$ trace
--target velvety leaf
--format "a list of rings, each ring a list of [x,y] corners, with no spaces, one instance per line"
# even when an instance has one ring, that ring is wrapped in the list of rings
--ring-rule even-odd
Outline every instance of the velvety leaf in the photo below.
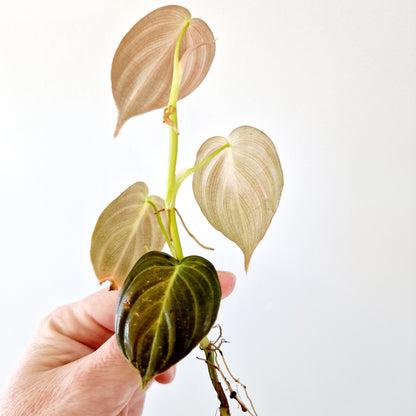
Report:
[[[244,254],[246,271],[251,257],[255,248],[264,235],[278,206],[283,186],[283,175],[278,155],[273,142],[260,130],[247,126],[243,126],[234,130],[230,135],[228,140],[223,137],[214,137],[207,140],[201,147],[197,154],[196,165],[202,161],[215,151],[228,143],[229,146],[194,173],[193,182],[193,189],[195,197],[204,215],[212,225],[240,247]]]
[[[215,54],[215,40],[209,27],[200,19],[192,18],[190,13],[186,8],[171,5],[159,8],[146,16],[133,26],[121,42],[114,56],[111,75],[113,95],[118,109],[118,120],[115,132],[115,137],[122,126],[129,118],[149,111],[167,106],[172,82],[174,50],[180,34],[186,25],[190,22],[181,43],[179,59],[183,68],[183,76],[178,98],[182,98],[191,93],[204,79],[209,69]]]
[[[136,263],[127,278],[119,294],[116,312],[116,336],[120,349],[127,358],[140,372],[143,388],[156,375],[166,370],[183,358],[205,337],[216,320],[221,297],[221,289],[216,270],[208,260],[198,256],[189,256],[180,261],[165,253],[155,251],[146,254]]]
[[[90,254],[95,273],[100,283],[107,280],[111,281],[114,288],[120,288],[126,277],[133,266],[142,255],[152,250],[161,250],[166,242],[160,227],[153,207],[148,201],[154,204],[158,210],[164,209],[164,201],[156,196],[148,196],[148,187],[142,182],[137,182],[128,188],[105,208],[97,222],[92,237]],[[166,225],[166,217],[162,211],[161,216]]]

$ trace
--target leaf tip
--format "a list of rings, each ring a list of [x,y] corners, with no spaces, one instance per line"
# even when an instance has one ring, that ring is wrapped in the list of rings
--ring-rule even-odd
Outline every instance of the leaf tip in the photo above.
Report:
[[[243,253],[244,257],[244,269],[247,276],[248,272],[248,271],[252,256],[258,244],[261,240],[261,237],[260,239],[254,247],[244,247],[237,244]]]
[[[145,390],[150,380],[149,378],[142,375],[141,376],[141,385],[143,390]]]
[[[251,253],[250,255],[244,255],[244,265],[245,273],[248,274],[248,270],[251,257]]]
[[[113,136],[115,139],[118,135],[121,129],[124,124],[125,120],[123,120],[119,117],[118,117],[116,126],[114,132]]]

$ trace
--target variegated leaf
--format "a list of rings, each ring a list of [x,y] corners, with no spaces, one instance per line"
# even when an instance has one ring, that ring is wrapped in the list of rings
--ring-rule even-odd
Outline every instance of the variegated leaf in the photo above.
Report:
[[[192,92],[204,79],[209,69],[215,54],[215,40],[209,27],[202,20],[192,17],[188,10],[180,6],[171,5],[157,9],[140,20],[126,35],[121,42],[114,56],[111,75],[113,95],[118,109],[118,119],[115,133],[115,137],[125,122],[131,117],[167,106],[172,82],[174,50],[180,34],[187,24],[189,24],[181,43],[179,58],[183,71],[181,87],[179,93],[179,98],[183,98]]]
[[[166,242],[156,216],[154,208],[151,203],[159,210],[164,208],[164,201],[156,196],[149,196],[147,186],[142,182],[137,182],[128,188],[106,207],[100,216],[95,227],[92,237],[90,254],[95,273],[100,283],[107,280],[111,281],[114,288],[120,288],[131,268],[142,255],[151,250],[161,250]],[[166,217],[163,211],[161,216],[166,225]]]
[[[203,144],[197,154],[196,165],[226,144],[230,145],[195,172],[193,179],[193,189],[195,197],[204,215],[212,225],[241,248],[245,258],[245,269],[247,270],[252,253],[264,235],[278,206],[283,186],[283,175],[278,155],[273,142],[262,132],[254,127],[243,126],[234,130],[230,135],[228,140],[223,137],[212,137]]]

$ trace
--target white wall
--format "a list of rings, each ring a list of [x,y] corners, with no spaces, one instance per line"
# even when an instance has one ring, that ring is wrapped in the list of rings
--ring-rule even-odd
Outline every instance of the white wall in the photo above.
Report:
[[[260,415],[307,416],[412,416],[416,414],[416,163],[416,4],[413,0],[261,1],[196,0],[181,3],[208,23],[217,37],[217,53],[210,74],[199,88],[180,104],[181,149],[179,167],[189,167],[201,142],[212,135],[226,135],[234,128],[245,123],[262,129],[275,141],[285,174],[285,187],[280,207],[268,233],[253,256],[248,276],[244,276],[240,251],[206,225],[191,198],[190,183],[180,192],[178,206],[188,225],[206,244],[216,246],[216,253],[206,255],[221,269],[231,269],[239,275],[235,294],[223,303],[220,319],[229,344],[223,348],[235,373],[247,384]],[[89,260],[89,240],[98,215],[108,202],[136,180],[144,180],[155,194],[164,195],[167,133],[159,110],[128,122],[117,140],[111,139],[116,119],[109,78],[112,56],[121,38],[139,18],[165,3],[158,1],[74,0],[68,3],[51,0],[8,2],[2,0],[0,18],[0,213],[1,305],[0,384],[6,380],[39,320],[54,307],[79,298],[98,289]],[[215,415],[216,401],[204,368],[193,353],[181,364],[174,385],[152,387],[145,415]],[[191,242],[185,243],[185,252],[204,254]]]

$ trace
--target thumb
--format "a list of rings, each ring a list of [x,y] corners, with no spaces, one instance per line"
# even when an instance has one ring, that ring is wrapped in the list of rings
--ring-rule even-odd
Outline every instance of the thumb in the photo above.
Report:
[[[136,387],[141,381],[139,373],[124,356],[118,347],[115,335],[113,335],[99,348],[92,353],[84,357],[81,361],[86,370],[85,371],[96,379],[102,380],[103,383],[109,383],[113,380],[117,380],[119,384],[123,384],[127,387],[130,383]]]

